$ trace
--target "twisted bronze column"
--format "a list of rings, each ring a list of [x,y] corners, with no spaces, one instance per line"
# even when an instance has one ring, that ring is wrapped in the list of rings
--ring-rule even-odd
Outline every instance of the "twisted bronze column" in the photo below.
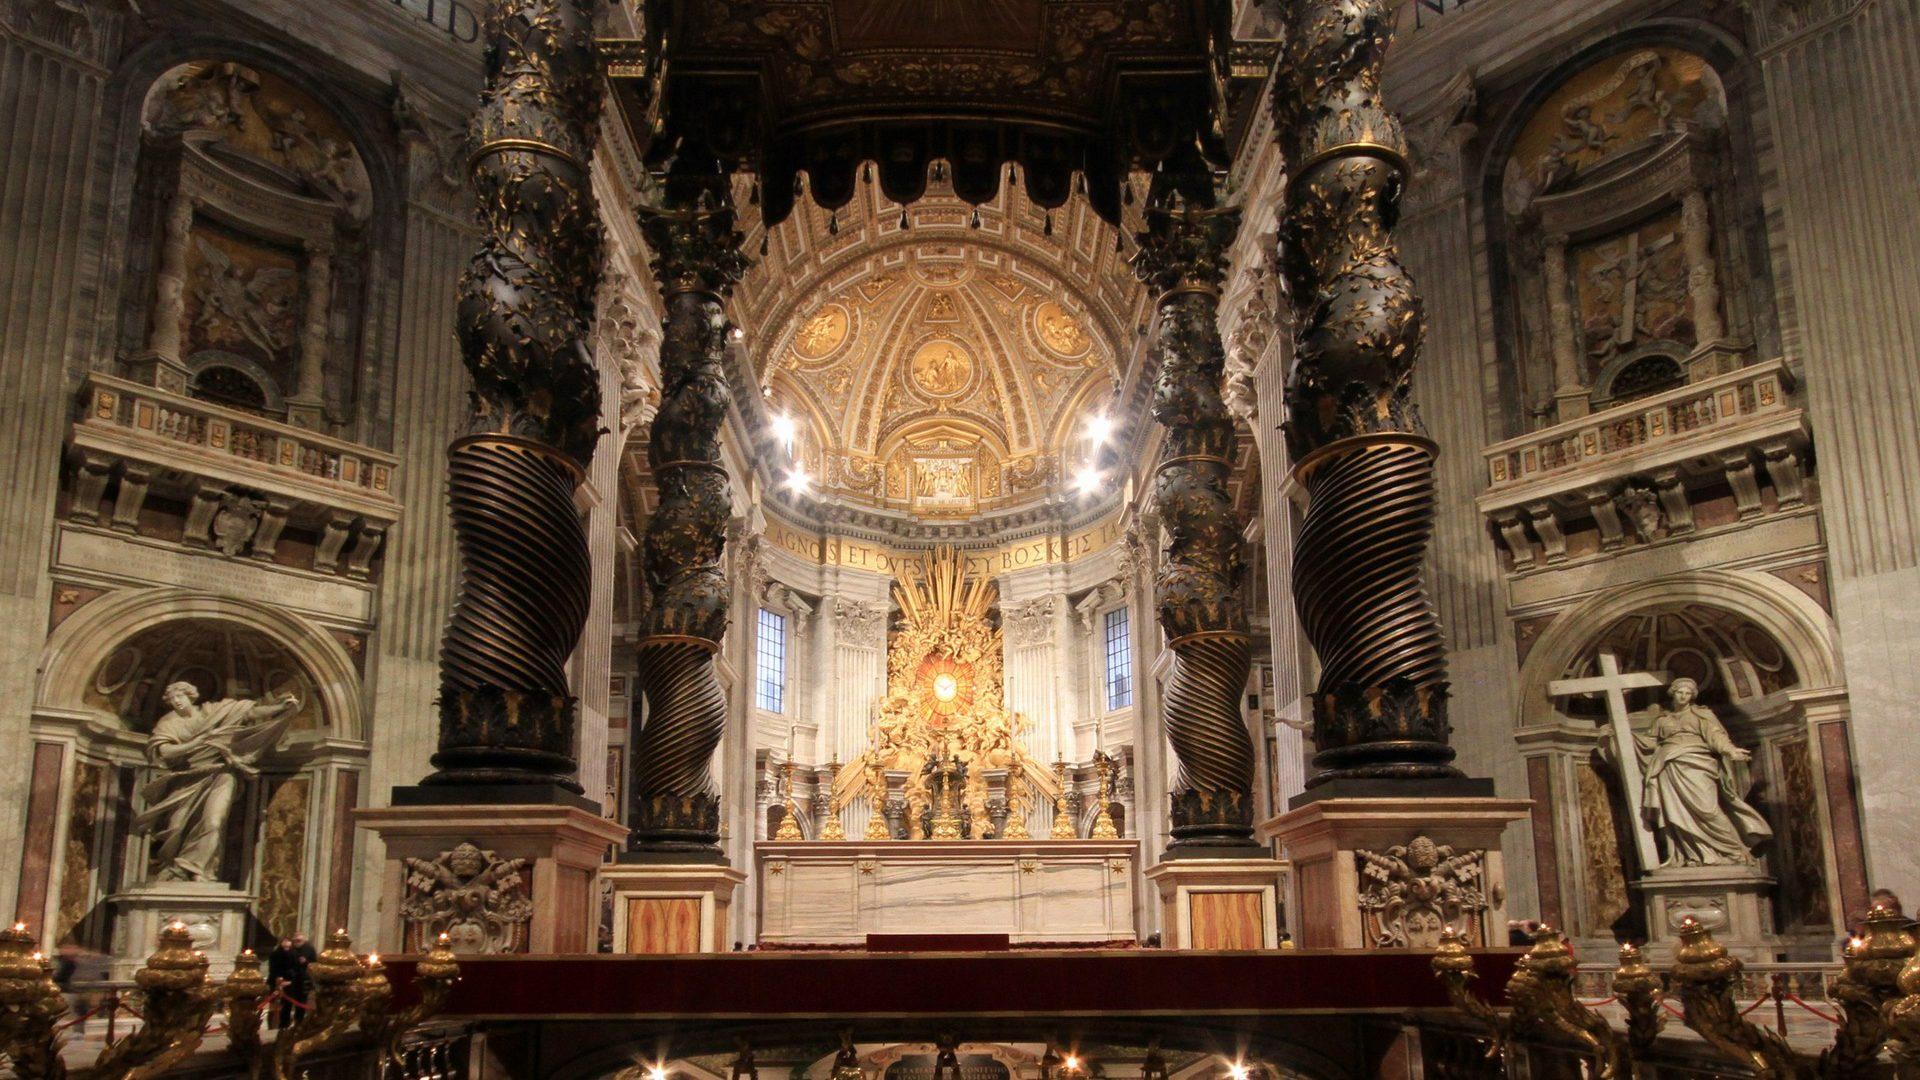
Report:
[[[661,356],[662,398],[650,432],[649,458],[660,500],[646,527],[644,561],[649,597],[639,649],[639,680],[649,711],[634,740],[630,854],[642,858],[719,862],[719,798],[710,781],[710,760],[724,733],[727,703],[715,670],[715,658],[729,621],[729,595],[721,564],[732,506],[727,473],[720,459],[719,431],[732,401],[725,368],[726,322],[722,302],[747,266],[731,209],[723,201],[701,198],[688,207],[646,214],[642,223],[667,309]]]
[[[1297,0],[1273,107],[1290,172],[1283,235],[1283,265],[1295,314],[1296,360],[1287,391],[1287,436],[1296,476],[1310,495],[1309,510],[1295,545],[1294,591],[1303,629],[1322,663],[1321,683],[1312,697],[1317,770],[1309,787],[1344,778],[1458,778],[1448,743],[1445,647],[1423,577],[1423,561],[1433,528],[1435,445],[1426,438],[1411,396],[1411,377],[1425,331],[1421,304],[1391,235],[1408,170],[1403,129],[1380,99],[1380,80],[1393,20],[1387,0]]]
[[[600,105],[588,4],[583,0],[496,0],[486,16],[486,84],[477,118],[478,145],[472,163],[482,241],[461,281],[456,328],[473,385],[467,433],[450,447],[450,501],[461,568],[459,594],[442,646],[439,748],[433,773],[407,797],[496,801],[579,801],[574,746],[577,700],[571,695],[565,665],[579,638],[588,608],[590,554],[573,498],[600,435],[601,403],[596,368],[587,343],[601,263],[601,234],[589,173]]]
[[[1165,455],[1155,475],[1155,497],[1171,541],[1155,582],[1159,617],[1176,661],[1165,695],[1165,727],[1181,767],[1172,792],[1170,857],[1242,857],[1263,852],[1252,840],[1254,747],[1240,708],[1252,660],[1244,601],[1235,586],[1241,562],[1241,539],[1227,486],[1235,443],[1235,425],[1220,395],[1225,357],[1217,320],[1220,288],[1239,223],[1238,210],[1151,206],[1134,263],[1135,273],[1158,293],[1157,336],[1154,343],[1159,372],[1151,412],[1167,430]]]

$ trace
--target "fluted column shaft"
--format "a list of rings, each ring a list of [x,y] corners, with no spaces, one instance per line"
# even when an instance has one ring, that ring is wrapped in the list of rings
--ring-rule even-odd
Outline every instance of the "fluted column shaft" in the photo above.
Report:
[[[652,424],[649,457],[660,500],[647,525],[643,562],[650,596],[639,647],[639,683],[649,706],[645,723],[634,738],[630,850],[639,857],[718,862],[726,858],[718,847],[720,802],[711,780],[711,759],[725,732],[727,706],[714,661],[729,620],[729,592],[722,564],[732,506],[728,475],[721,460],[719,433],[732,400],[725,370],[726,324],[722,300],[747,267],[731,210],[694,207],[649,212],[642,223],[665,301],[666,323],[661,353],[662,399]]]
[[[1169,857],[1196,856],[1241,857],[1259,851],[1252,839],[1254,746],[1240,707],[1252,661],[1244,601],[1237,589],[1242,542],[1227,486],[1236,438],[1234,423],[1220,394],[1225,358],[1218,325],[1219,291],[1240,219],[1237,210],[1182,208],[1151,209],[1133,269],[1158,295],[1157,336],[1153,344],[1160,370],[1151,412],[1167,430],[1166,454],[1155,475],[1155,500],[1170,540],[1155,581],[1158,616],[1176,660],[1164,696],[1166,733],[1180,762],[1171,805]]]
[[[1280,80],[1273,106],[1291,175],[1283,231],[1284,267],[1295,317],[1296,363],[1287,394],[1289,451],[1311,502],[1295,547],[1294,593],[1304,632],[1321,660],[1321,682],[1312,697],[1317,772],[1308,787],[1341,778],[1454,778],[1446,709],[1448,690],[1444,646],[1422,570],[1433,528],[1435,446],[1426,438],[1411,396],[1411,376],[1425,332],[1421,304],[1391,235],[1408,172],[1402,125],[1381,103],[1380,78],[1393,23],[1387,0],[1303,0],[1294,6],[1285,61],[1290,78]]]
[[[589,552],[574,496],[600,436],[600,384],[588,343],[601,264],[601,231],[588,172],[601,104],[586,0],[497,0],[486,19],[486,85],[477,117],[478,146],[472,160],[482,238],[462,280],[456,330],[474,385],[466,434],[451,446],[449,496],[461,566],[460,588],[441,652],[440,746],[425,786],[458,786],[464,795],[506,801],[545,801],[581,790],[573,778],[576,710],[565,669],[589,607]]]

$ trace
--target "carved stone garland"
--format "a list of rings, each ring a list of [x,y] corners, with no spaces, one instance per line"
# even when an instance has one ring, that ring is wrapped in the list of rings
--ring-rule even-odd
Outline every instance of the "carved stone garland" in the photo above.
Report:
[[[649,212],[642,224],[665,301],[666,325],[660,358],[663,393],[647,450],[661,499],[646,528],[644,561],[650,601],[639,646],[639,681],[648,703],[648,719],[636,737],[633,753],[632,852],[641,857],[719,862],[719,798],[710,781],[710,760],[725,731],[726,701],[715,670],[715,657],[729,620],[729,587],[722,565],[732,504],[718,436],[732,399],[725,370],[726,322],[722,302],[748,266],[731,210],[723,206]]]
[[[1409,171],[1402,126],[1380,101],[1380,77],[1393,23],[1387,0],[1308,0],[1296,7],[1274,105],[1276,122],[1291,171],[1283,236],[1283,266],[1295,315],[1296,363],[1287,393],[1287,436],[1297,475],[1310,496],[1309,511],[1295,546],[1294,583],[1302,625],[1322,664],[1322,679],[1313,697],[1317,770],[1309,787],[1340,778],[1455,778],[1446,709],[1448,688],[1443,642],[1421,570],[1434,519],[1434,445],[1425,436],[1411,396],[1411,375],[1424,334],[1422,306],[1390,233]]]
[[[603,241],[588,172],[600,108],[588,5],[582,0],[504,0],[491,6],[486,23],[486,86],[477,118],[473,170],[482,240],[462,280],[456,327],[473,384],[467,434],[450,447],[450,503],[462,569],[460,591],[442,647],[440,744],[427,785],[460,785],[463,798],[480,798],[473,785],[524,785],[497,795],[505,801],[545,801],[582,790],[571,778],[577,701],[570,695],[566,669],[588,611],[589,559],[585,530],[572,500],[600,437],[601,398],[589,343]]]
[[[1235,438],[1234,422],[1220,395],[1225,358],[1217,320],[1220,288],[1240,219],[1236,210],[1176,207],[1150,209],[1134,272],[1159,294],[1156,351],[1160,372],[1151,411],[1167,429],[1167,455],[1155,475],[1155,500],[1171,539],[1155,580],[1159,618],[1176,660],[1165,694],[1165,727],[1181,766],[1172,795],[1170,856],[1242,857],[1259,850],[1252,840],[1254,748],[1239,706],[1252,661],[1244,604],[1235,587],[1241,559],[1241,540],[1228,488]]]

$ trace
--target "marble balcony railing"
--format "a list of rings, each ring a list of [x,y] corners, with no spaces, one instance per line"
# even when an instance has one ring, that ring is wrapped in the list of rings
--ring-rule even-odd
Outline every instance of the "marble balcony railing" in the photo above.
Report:
[[[1601,552],[1693,532],[1729,513],[1736,521],[1805,506],[1808,496],[1805,467],[1810,431],[1808,419],[1793,397],[1794,381],[1783,360],[1773,359],[1680,386],[1496,444],[1483,450],[1490,485],[1476,500],[1481,513],[1496,527],[1518,573],[1560,563],[1581,552],[1567,542],[1571,532],[1592,530]]]
[[[86,379],[68,441],[72,464],[67,519],[129,533],[177,538],[181,543],[284,564],[283,542],[289,526],[311,537],[311,553],[298,560],[316,570],[356,578],[370,577],[385,533],[399,519],[400,507],[393,493],[398,459],[392,454],[300,427],[97,372]],[[155,510],[156,494],[176,500],[183,509],[176,523]]]

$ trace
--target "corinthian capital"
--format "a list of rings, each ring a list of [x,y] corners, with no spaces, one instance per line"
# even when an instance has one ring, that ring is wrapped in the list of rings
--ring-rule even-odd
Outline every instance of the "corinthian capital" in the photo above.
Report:
[[[1149,212],[1146,231],[1136,236],[1141,248],[1131,263],[1137,277],[1159,293],[1183,290],[1218,292],[1230,268],[1229,250],[1238,232],[1240,214],[1237,209],[1204,209],[1191,207]]]
[[[652,255],[651,266],[663,293],[708,293],[724,297],[744,274],[749,264],[741,248],[745,238],[736,228],[731,207],[646,211],[642,218],[643,232]]]

